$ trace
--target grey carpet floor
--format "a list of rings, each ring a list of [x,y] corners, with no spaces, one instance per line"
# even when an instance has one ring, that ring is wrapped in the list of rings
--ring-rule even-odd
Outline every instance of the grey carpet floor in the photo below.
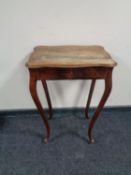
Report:
[[[54,114],[53,119],[49,121],[51,128],[51,135],[50,140],[48,144],[43,143],[44,128],[40,116],[37,114],[28,115],[30,114],[20,114],[13,116],[12,115],[6,116],[0,116],[0,175],[131,175],[131,111],[102,112],[99,118],[96,123],[93,133],[95,140],[95,144],[87,144],[87,135],[88,121],[84,119],[84,114],[80,111],[62,111]]]

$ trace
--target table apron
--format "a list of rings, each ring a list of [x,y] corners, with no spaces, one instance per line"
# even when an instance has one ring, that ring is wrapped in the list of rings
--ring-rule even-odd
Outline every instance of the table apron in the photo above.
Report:
[[[64,80],[83,79],[104,79],[109,76],[112,72],[112,66],[111,68],[107,67],[87,67],[85,68],[34,68],[29,68],[30,76],[33,77],[38,80],[43,80],[41,79],[48,80]]]

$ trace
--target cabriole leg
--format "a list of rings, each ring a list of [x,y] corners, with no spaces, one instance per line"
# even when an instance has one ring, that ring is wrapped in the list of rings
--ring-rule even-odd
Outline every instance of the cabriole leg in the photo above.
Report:
[[[112,79],[111,75],[109,76],[105,79],[105,88],[104,93],[99,103],[98,107],[97,107],[95,112],[90,122],[88,131],[89,143],[93,143],[94,141],[92,137],[92,130],[97,119],[100,113],[104,106],[104,105],[106,102],[110,94],[112,87]]]
[[[42,118],[45,125],[46,131],[46,135],[44,141],[46,143],[48,143],[48,141],[50,134],[50,128],[48,122],[48,121],[45,116],[45,114],[40,101],[37,93],[37,89],[36,84],[37,86],[37,80],[35,78],[31,77],[30,78],[30,82],[29,87],[31,95],[36,106]]]

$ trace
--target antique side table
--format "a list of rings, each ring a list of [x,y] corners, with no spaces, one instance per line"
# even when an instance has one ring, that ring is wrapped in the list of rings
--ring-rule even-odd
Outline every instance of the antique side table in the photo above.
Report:
[[[91,79],[92,81],[90,89],[89,95],[85,109],[85,115],[88,120],[88,113],[95,84],[96,80],[101,79],[105,80],[105,89],[102,97],[95,111],[93,116],[90,121],[88,131],[89,143],[94,142],[92,135],[92,130],[94,126],[95,122],[99,115],[111,91],[112,87],[112,73],[113,69],[117,64],[105,50],[104,47],[95,45],[91,46],[66,45],[64,46],[39,46],[35,47],[26,65],[28,67],[30,75],[30,79],[29,86],[31,95],[38,110],[42,118],[45,125],[46,131],[46,135],[44,140],[47,144],[50,134],[50,128],[42,106],[37,93],[37,89],[36,85],[38,80],[42,81],[43,88],[44,88],[49,108],[50,119],[52,115],[52,106],[47,86],[46,80],[68,80],[85,79],[83,80]]]

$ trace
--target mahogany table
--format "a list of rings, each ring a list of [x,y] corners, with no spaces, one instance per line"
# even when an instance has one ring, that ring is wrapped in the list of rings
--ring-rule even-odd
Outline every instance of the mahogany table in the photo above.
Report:
[[[41,103],[37,94],[37,90],[36,86],[38,80],[42,81],[43,88],[44,88],[49,108],[50,119],[52,115],[52,106],[47,86],[46,80],[68,80],[85,79],[83,80],[91,79],[92,81],[90,90],[89,95],[85,109],[85,114],[87,119],[89,118],[88,114],[91,101],[96,81],[97,80],[102,78],[105,82],[105,89],[102,97],[95,111],[93,116],[90,121],[88,131],[89,143],[94,142],[92,135],[92,130],[97,119],[105,103],[108,98],[112,88],[112,73],[113,69],[117,64],[105,50],[102,46],[92,45],[94,46],[88,46],[68,45],[63,46],[39,46],[35,47],[26,65],[28,67],[30,75],[30,79],[29,86],[31,95],[38,110],[42,118],[45,125],[46,131],[46,135],[44,140],[47,144],[50,134],[50,128]]]

